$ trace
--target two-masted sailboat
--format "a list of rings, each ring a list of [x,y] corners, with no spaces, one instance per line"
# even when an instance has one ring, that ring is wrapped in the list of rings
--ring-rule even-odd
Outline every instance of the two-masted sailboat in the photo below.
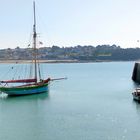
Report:
[[[48,87],[50,80],[50,78],[46,79],[42,79],[38,76],[40,72],[39,70],[38,72],[38,68],[39,64],[38,66],[37,55],[37,47],[36,49],[37,44],[37,40],[36,25],[36,19],[35,6],[35,2],[33,2],[34,16],[33,33],[33,61],[34,69],[33,67],[34,73],[33,71],[34,75],[33,78],[19,79],[6,80],[0,81],[0,91],[8,94],[9,95],[19,95],[36,94],[46,92],[48,91]],[[11,85],[9,84],[13,83],[16,84],[11,86]],[[22,83],[21,85],[17,85],[17,83]]]

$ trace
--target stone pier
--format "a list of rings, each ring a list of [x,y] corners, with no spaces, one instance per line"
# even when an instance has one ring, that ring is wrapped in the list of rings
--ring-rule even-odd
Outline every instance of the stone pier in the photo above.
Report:
[[[140,83],[140,62],[135,62],[135,63],[132,76],[132,80],[135,82]]]

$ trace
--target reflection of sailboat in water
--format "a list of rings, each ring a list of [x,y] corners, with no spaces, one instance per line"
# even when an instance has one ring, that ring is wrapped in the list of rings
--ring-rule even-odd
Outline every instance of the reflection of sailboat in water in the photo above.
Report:
[[[0,91],[8,94],[9,95],[20,95],[33,94],[42,93],[48,91],[48,87],[50,80],[50,78],[46,79],[42,79],[40,70],[39,63],[37,60],[37,47],[36,49],[37,43],[37,38],[36,27],[36,23],[35,6],[35,2],[33,3],[34,13],[34,17],[33,34],[33,58],[32,62],[34,67],[32,69],[32,75],[29,76],[31,77],[20,79],[4,80],[0,81],[1,85],[0,87]],[[15,85],[10,85],[14,83]],[[16,85],[19,84],[19,83],[22,85]]]
[[[6,103],[6,101],[10,102],[8,101],[15,102],[21,101],[19,102],[33,101],[34,103],[35,99],[37,101],[45,100],[45,101],[50,99],[50,98],[49,94],[43,93],[41,94],[32,94],[32,96],[26,96],[28,95],[24,96],[6,96],[6,94],[5,95],[3,93],[3,96],[4,96],[6,97],[4,97],[0,96],[0,100],[4,100]]]

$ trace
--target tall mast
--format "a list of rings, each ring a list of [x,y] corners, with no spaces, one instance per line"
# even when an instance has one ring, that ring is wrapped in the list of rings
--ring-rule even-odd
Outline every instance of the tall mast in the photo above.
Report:
[[[37,33],[36,32],[36,16],[35,5],[35,1],[33,1],[33,5],[34,17],[33,31],[33,42],[34,56],[34,69],[35,75],[35,79],[37,79],[37,55],[36,42]]]

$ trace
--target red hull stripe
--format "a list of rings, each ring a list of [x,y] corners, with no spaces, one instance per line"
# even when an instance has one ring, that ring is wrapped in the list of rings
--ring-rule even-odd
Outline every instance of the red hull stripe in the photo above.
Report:
[[[0,81],[2,83],[27,83],[36,82],[38,80],[34,79],[23,79],[19,80],[12,80]]]

